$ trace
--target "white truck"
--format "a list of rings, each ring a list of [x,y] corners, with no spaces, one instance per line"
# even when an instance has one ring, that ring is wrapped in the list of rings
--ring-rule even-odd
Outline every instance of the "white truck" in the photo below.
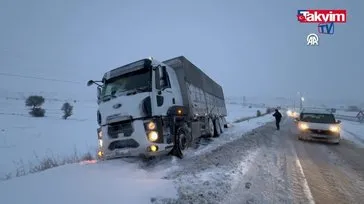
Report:
[[[107,159],[130,156],[142,156],[147,158],[164,154],[172,154],[182,159],[185,150],[197,142],[201,136],[218,137],[227,127],[225,118],[227,114],[222,87],[215,82],[183,56],[161,62],[158,62],[152,58],[144,59],[117,68],[105,73],[101,81],[89,80],[87,86],[97,84],[97,98],[98,102],[97,121],[100,126],[97,130],[99,144],[98,155],[99,159]]]

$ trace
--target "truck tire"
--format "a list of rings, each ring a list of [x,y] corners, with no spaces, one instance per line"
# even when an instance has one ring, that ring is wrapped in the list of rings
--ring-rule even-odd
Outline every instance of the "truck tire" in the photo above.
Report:
[[[222,120],[224,125],[223,126],[224,128],[228,128],[228,123],[227,125],[226,118],[224,117],[222,117]]]
[[[220,116],[218,119],[220,130],[221,133],[225,132],[224,131],[224,127],[223,120]]]
[[[215,137],[215,131],[214,120],[213,122],[212,118],[208,118],[208,121],[207,134],[209,137]]]
[[[214,120],[214,136],[212,137],[219,137],[221,133],[220,125],[219,120],[218,118]]]
[[[183,152],[187,149],[188,145],[188,139],[185,130],[182,128],[178,128],[177,133],[175,136],[175,143],[174,147],[171,152],[171,154],[181,159],[183,158]]]

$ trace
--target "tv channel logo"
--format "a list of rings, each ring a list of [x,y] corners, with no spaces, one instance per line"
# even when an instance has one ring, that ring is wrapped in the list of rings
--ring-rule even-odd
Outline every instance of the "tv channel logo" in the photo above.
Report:
[[[328,34],[333,35],[334,33],[334,22],[329,22],[331,23],[319,23],[318,26],[318,32],[321,34]]]
[[[347,15],[347,11],[342,9],[338,10],[330,10],[315,9],[311,10],[298,10],[297,13],[297,20],[301,23],[327,23],[331,22],[338,23],[346,23]]]
[[[317,34],[313,33],[310,34],[306,36],[308,37],[306,38],[307,42],[307,46],[318,46],[319,44],[319,38]]]

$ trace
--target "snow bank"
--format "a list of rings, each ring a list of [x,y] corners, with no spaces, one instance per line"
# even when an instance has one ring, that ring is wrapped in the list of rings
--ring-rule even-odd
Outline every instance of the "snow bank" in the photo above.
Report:
[[[341,134],[342,134],[342,137],[355,143],[363,147],[364,147],[364,124],[362,123],[347,121],[342,121],[342,128],[343,130]]]
[[[190,156],[194,156],[206,153],[206,152],[211,151],[225,144],[238,139],[242,137],[244,134],[249,132],[254,129],[264,125],[269,122],[271,122],[275,119],[269,114],[264,116],[252,119],[239,123],[235,123],[229,128],[221,135],[217,138],[215,138],[209,142],[208,141],[208,145],[204,148],[198,149],[193,152],[189,154],[186,155]]]
[[[43,172],[0,182],[0,203],[24,204],[26,203],[49,204],[75,204],[86,203],[90,204],[109,203],[150,203],[153,198],[167,196],[171,198],[178,196],[172,181],[161,179],[166,172],[160,171],[146,170],[139,168],[138,163],[130,163],[120,160],[114,160],[105,162],[92,164],[73,164],[51,169]]]

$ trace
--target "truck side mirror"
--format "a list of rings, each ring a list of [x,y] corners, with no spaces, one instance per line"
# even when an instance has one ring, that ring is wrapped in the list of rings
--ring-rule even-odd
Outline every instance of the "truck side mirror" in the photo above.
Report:
[[[91,86],[94,82],[93,80],[89,80],[87,83],[87,86]]]

